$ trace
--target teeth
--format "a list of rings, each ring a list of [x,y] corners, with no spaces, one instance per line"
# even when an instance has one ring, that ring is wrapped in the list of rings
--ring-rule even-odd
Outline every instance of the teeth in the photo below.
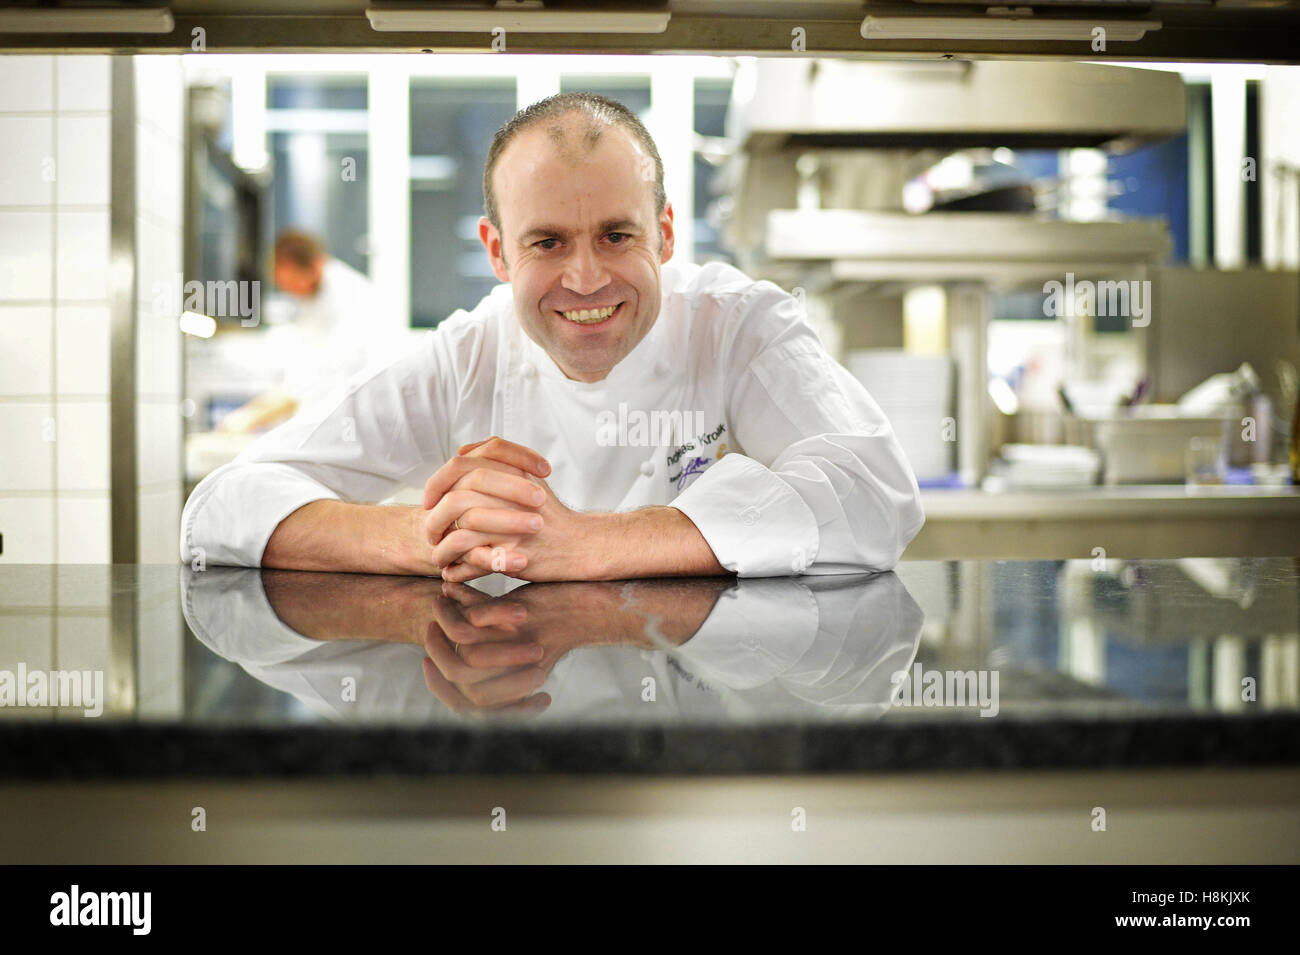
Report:
[[[581,324],[589,324],[604,320],[613,314],[618,306],[612,306],[600,309],[587,309],[567,311],[562,312],[563,316],[570,321]]]

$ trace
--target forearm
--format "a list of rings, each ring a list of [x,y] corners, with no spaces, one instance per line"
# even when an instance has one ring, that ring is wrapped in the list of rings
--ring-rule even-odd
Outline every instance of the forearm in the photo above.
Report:
[[[441,594],[439,581],[426,578],[303,572],[264,568],[261,573],[262,586],[272,610],[286,626],[305,636],[318,640],[358,640],[421,643],[425,637],[430,602]]]
[[[634,623],[638,629],[633,642],[650,650],[662,649],[665,641],[674,646],[681,646],[694,637],[711,613],[721,593],[735,586],[734,577],[704,577],[690,580],[652,580],[636,581],[623,585],[620,616]]]
[[[673,507],[650,507],[628,512],[582,515],[590,529],[583,536],[584,552],[581,557],[582,579],[611,580],[650,577],[727,575],[728,571],[718,562],[712,550],[692,521],[685,514]]]
[[[419,552],[421,508],[356,504],[330,500],[317,500],[299,508],[279,523],[267,544],[261,560],[261,567],[303,570],[391,574],[433,574],[438,571]]]

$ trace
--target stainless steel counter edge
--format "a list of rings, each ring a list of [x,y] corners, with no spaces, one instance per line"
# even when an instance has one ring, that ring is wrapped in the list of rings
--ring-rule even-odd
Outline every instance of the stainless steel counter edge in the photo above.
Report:
[[[1300,519],[1300,488],[1292,486],[1266,487],[1228,485],[1203,488],[1188,488],[1182,485],[1137,485],[1075,489],[990,492],[975,490],[922,490],[922,504],[928,521],[987,519],[1027,520],[1068,518],[1135,519],[1149,522],[1168,517],[1194,517],[1199,519],[1280,517]]]

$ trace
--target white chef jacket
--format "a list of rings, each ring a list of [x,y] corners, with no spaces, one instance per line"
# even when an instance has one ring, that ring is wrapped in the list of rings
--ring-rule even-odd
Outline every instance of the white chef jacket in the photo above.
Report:
[[[398,336],[378,316],[378,294],[368,278],[345,263],[330,257],[323,267],[320,285],[313,297],[299,302],[293,324],[271,330],[278,350],[285,357],[282,390],[297,400],[300,408],[327,399],[336,386],[375,362],[393,354]]]
[[[206,475],[187,501],[182,518],[179,553],[186,562],[259,566],[267,542],[280,521],[311,500],[378,502],[405,488],[420,488],[460,445],[497,435],[536,450],[552,464],[548,483],[561,501],[579,510],[616,511],[671,504],[692,520],[724,568],[741,576],[851,573],[891,569],[924,522],[916,479],[883,412],[861,384],[829,357],[806,320],[796,299],[768,281],[755,281],[726,264],[669,265],[662,268],[661,312],[651,330],[602,382],[570,381],[544,350],[525,335],[514,314],[510,286],[499,285],[471,311],[458,310],[397,361],[355,375],[335,398],[261,436],[232,462]],[[632,422],[654,412],[691,412],[692,434],[650,435]],[[611,446],[608,423],[624,416],[630,424]]]

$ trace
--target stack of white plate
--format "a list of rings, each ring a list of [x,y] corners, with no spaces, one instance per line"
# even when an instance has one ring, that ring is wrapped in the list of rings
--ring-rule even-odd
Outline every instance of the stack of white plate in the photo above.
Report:
[[[944,479],[952,473],[956,433],[953,411],[954,384],[953,363],[949,355],[914,355],[898,349],[866,349],[849,352],[847,366],[882,408],[919,480]]]
[[[1009,489],[1037,489],[1087,486],[1096,484],[1101,466],[1101,456],[1096,450],[1081,446],[1059,445],[1007,444],[1002,447],[1000,458],[993,467],[993,472],[1002,478]]]

